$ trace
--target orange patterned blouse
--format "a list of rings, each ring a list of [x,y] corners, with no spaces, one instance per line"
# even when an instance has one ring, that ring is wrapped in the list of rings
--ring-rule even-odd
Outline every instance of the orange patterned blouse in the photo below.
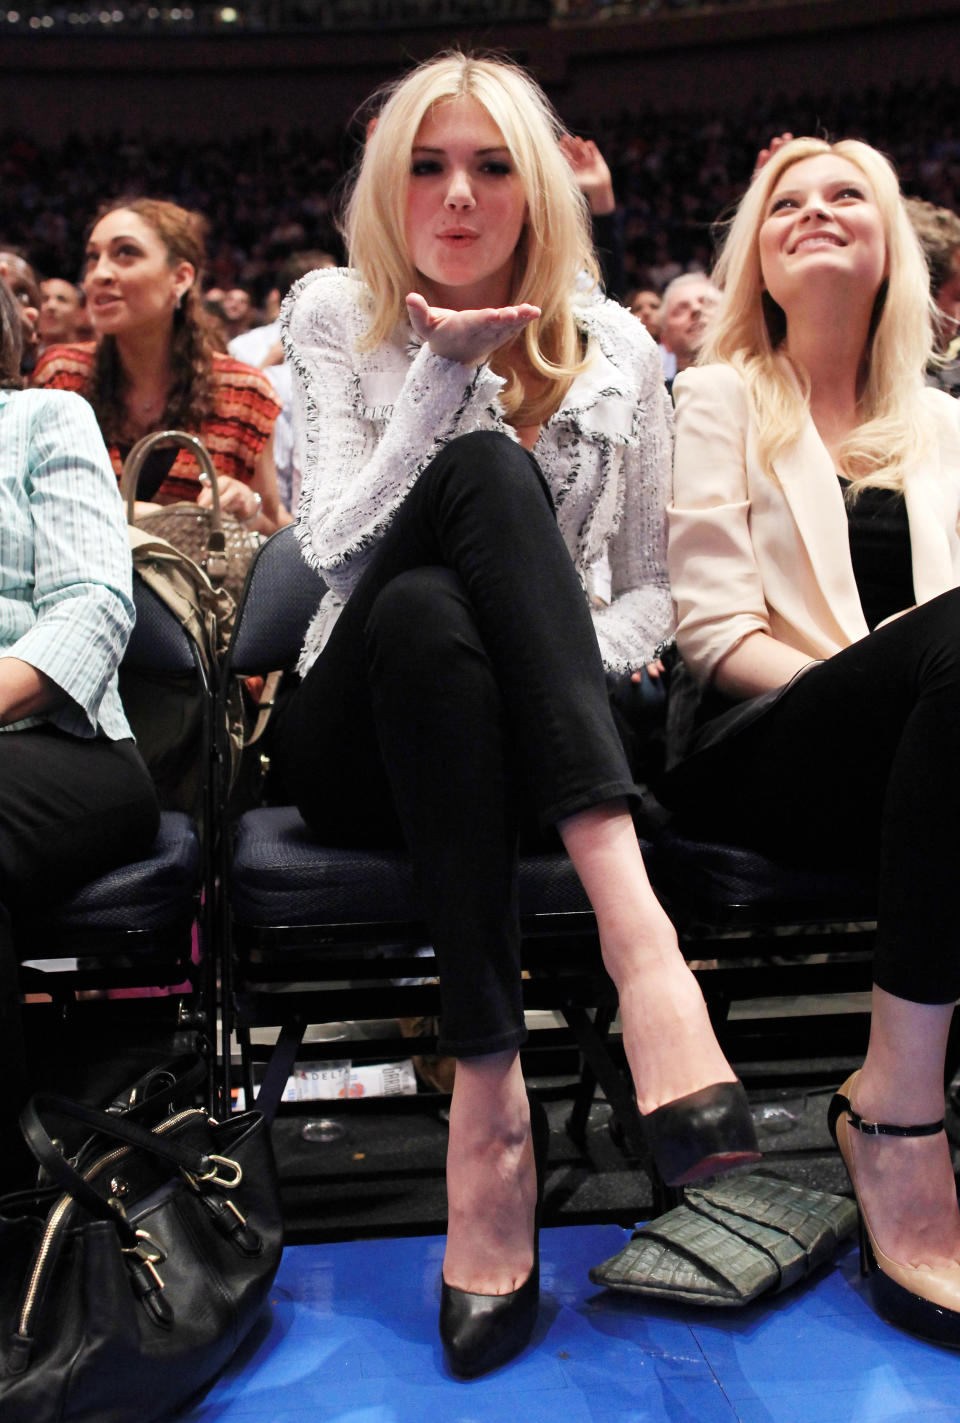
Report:
[[[281,407],[271,384],[261,371],[215,351],[213,355],[214,410],[197,433],[207,448],[219,474],[250,483],[254,475],[257,458],[268,440]],[[38,362],[32,378],[33,386],[73,391],[86,397],[94,365],[95,344],[89,343],[50,346]],[[141,492],[141,496],[163,505],[180,500],[196,501],[201,488],[199,471],[189,450],[179,449],[155,490]],[[108,450],[118,481],[128,448],[112,445]]]

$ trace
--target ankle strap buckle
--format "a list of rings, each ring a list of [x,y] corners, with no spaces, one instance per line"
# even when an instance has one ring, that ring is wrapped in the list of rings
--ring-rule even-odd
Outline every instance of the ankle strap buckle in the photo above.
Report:
[[[877,1122],[866,1121],[850,1107],[848,1113],[851,1125],[863,1135],[884,1135],[904,1138],[932,1136],[944,1129],[944,1118],[936,1122],[909,1126],[902,1126]]]

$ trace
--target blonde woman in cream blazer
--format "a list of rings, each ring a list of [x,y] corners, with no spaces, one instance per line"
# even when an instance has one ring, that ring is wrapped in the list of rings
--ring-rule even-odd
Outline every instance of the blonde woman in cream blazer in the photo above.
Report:
[[[743,380],[731,366],[717,365],[689,369],[676,379],[674,392],[679,433],[674,470],[674,499],[670,512],[670,574],[683,660],[699,681],[708,684],[722,658],[751,632],[763,631],[816,660],[828,658],[869,633],[852,567],[844,499],[834,464],[809,415],[796,442],[773,459],[773,478],[758,459],[756,430]],[[916,603],[921,604],[960,584],[960,402],[928,387],[923,396],[934,436],[925,458],[910,475],[904,488]]]
[[[685,677],[701,698],[685,728],[675,702],[671,721],[686,735],[660,793],[687,823],[784,858],[871,868],[878,876],[879,898],[870,1043],[865,1062],[833,1098],[828,1121],[851,1177],[864,1227],[861,1262],[878,1312],[891,1322],[938,1343],[960,1347],[960,1213],[943,1119],[943,1076],[947,1035],[960,989],[960,759],[956,743],[960,718],[960,405],[922,382],[932,338],[927,275],[889,163],[863,143],[800,139],[784,145],[754,179],[734,219],[716,273],[724,294],[699,367],[676,381],[676,451],[668,556]]]

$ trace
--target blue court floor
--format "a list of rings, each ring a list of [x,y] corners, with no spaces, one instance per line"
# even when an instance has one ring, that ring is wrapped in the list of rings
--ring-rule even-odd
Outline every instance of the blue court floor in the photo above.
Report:
[[[177,1423],[424,1423],[782,1423],[907,1423],[960,1420],[960,1356],[910,1339],[878,1321],[864,1296],[853,1248],[811,1280],[786,1294],[734,1311],[665,1307],[598,1290],[588,1279],[587,1268],[618,1251],[629,1233],[610,1225],[554,1228],[542,1232],[542,1292],[539,1324],[532,1347],[512,1365],[481,1380],[459,1383],[446,1374],[435,1329],[443,1238],[429,1237],[290,1247],[285,1253],[275,1288],[273,1312],[204,1401]]]

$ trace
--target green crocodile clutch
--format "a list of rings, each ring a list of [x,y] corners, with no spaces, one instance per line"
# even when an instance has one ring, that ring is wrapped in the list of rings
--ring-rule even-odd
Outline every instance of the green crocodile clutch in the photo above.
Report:
[[[857,1212],[852,1200],[764,1176],[752,1174],[729,1178],[707,1188],[687,1188],[684,1203],[640,1228],[621,1251],[589,1272],[592,1281],[608,1288],[674,1301],[728,1307],[745,1305],[764,1292],[776,1293],[803,1279],[831,1257],[839,1242],[856,1228]]]

